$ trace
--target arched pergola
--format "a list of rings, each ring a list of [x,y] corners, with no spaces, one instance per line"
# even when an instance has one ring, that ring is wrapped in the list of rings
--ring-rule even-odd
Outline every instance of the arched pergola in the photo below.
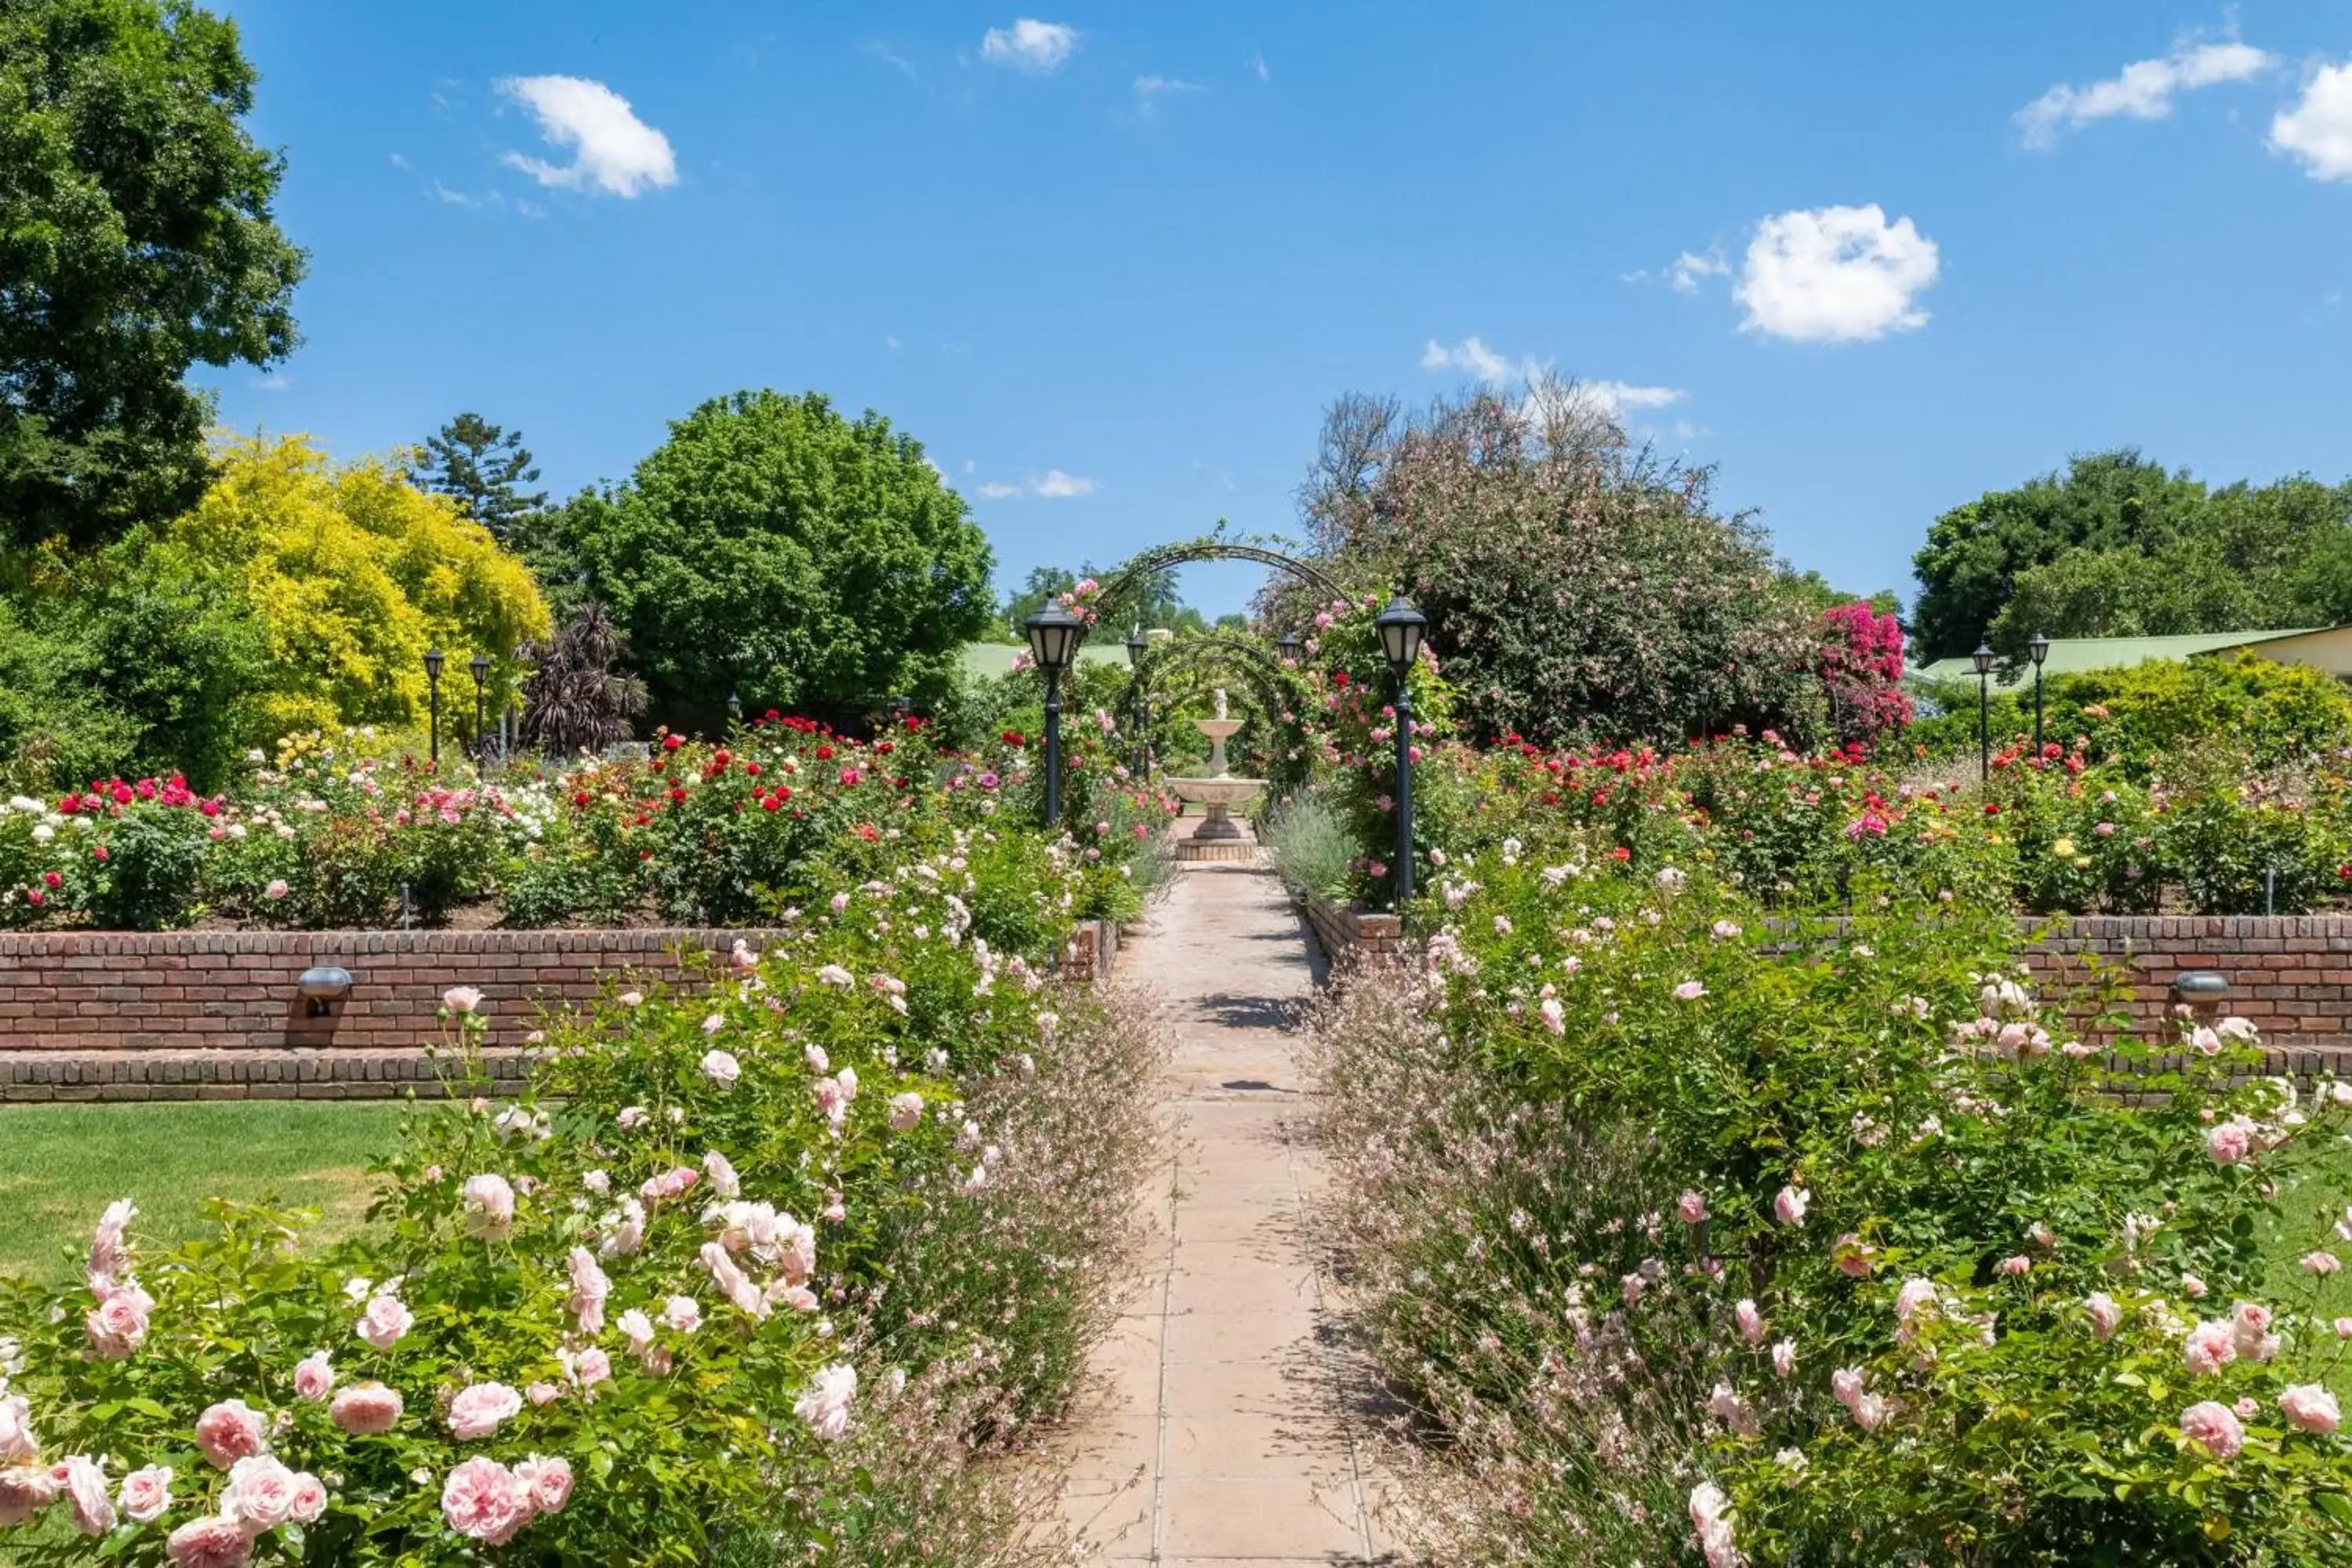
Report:
[[[1303,745],[1306,728],[1303,717],[1316,698],[1303,677],[1261,639],[1225,632],[1203,632],[1151,644],[1132,670],[1122,703],[1136,717],[1139,743],[1149,746],[1150,700],[1155,686],[1164,693],[1171,681],[1203,679],[1219,666],[1238,674],[1248,686],[1267,723],[1284,728],[1294,746]]]

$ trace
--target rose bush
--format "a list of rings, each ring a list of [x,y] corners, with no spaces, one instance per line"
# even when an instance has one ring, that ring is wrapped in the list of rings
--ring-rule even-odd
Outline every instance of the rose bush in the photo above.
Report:
[[[1090,870],[1069,847],[990,826],[978,812],[875,840],[827,900],[787,914],[773,947],[721,959],[705,994],[622,989],[594,1007],[549,1019],[530,1090],[510,1102],[467,1096],[410,1116],[365,1230],[332,1247],[305,1247],[294,1215],[226,1208],[215,1234],[169,1252],[140,1247],[128,1204],[106,1211],[72,1287],[8,1284],[0,1297],[8,1383],[0,1393],[0,1523],[41,1525],[21,1542],[25,1561],[441,1563],[509,1552],[543,1562],[1025,1562],[1034,1526],[969,1459],[1066,1397],[1089,1337],[1106,1324],[1108,1278],[1129,1232],[1127,1184],[1141,1155],[1153,1041],[1110,1005],[1045,978]],[[447,994],[448,1068],[465,1088],[483,1026],[475,993]]]
[[[2183,1019],[2179,1034],[2087,1050],[2025,986],[2014,920],[1856,876],[1850,919],[1813,930],[1706,864],[1626,858],[1616,825],[1451,855],[1433,890],[1427,974],[1366,984],[1323,1023],[1328,1141],[1340,1163],[1333,1215],[1387,1373],[1444,1435],[1452,1457],[1425,1512],[1448,1557],[1517,1562],[2338,1562],[2352,1535],[2352,1449],[2336,1431],[2352,1309],[2336,1266],[2352,1228],[2328,1173],[2340,1172],[2352,1086],[2256,1079],[2250,1027]]]

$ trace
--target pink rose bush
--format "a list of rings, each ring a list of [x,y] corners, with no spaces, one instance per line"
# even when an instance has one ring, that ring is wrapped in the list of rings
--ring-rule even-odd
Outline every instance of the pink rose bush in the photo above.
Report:
[[[835,823],[856,863],[840,915],[796,921],[764,952],[721,954],[693,1002],[654,990],[550,1020],[534,1084],[519,1100],[500,1100],[478,1069],[485,1004],[451,991],[444,1024],[454,1094],[408,1118],[371,1222],[351,1239],[321,1247],[289,1215],[226,1204],[201,1244],[147,1247],[127,1202],[95,1215],[87,1266],[71,1286],[0,1295],[0,1523],[97,1537],[134,1567],[312,1560],[370,1565],[442,1561],[700,1562],[889,1521],[944,1543],[1019,1528],[1010,1487],[961,1468],[1065,1398],[1088,1336],[1109,1326],[1131,1174],[1148,1142],[1154,1041],[1095,999],[1047,977],[1087,871],[1028,833],[980,827],[984,814],[887,781],[868,797],[897,839]]]
[[[1733,884],[1649,803],[1621,818],[1590,805],[1642,763],[1545,772],[1533,787],[1583,791],[1587,806],[1564,821],[1501,800],[1494,837],[1445,844],[1453,896],[1429,900],[1426,970],[1357,982],[1317,1022],[1324,1141],[1338,1166],[1320,1226],[1339,1244],[1381,1366],[1441,1433],[1464,1506],[1423,1543],[1436,1561],[1724,1563],[2333,1560],[2352,1515],[2352,1455],[2341,1437],[2343,1274],[2320,1263],[2341,1208],[2313,1215],[2352,1120],[2331,1089],[2260,1077],[2261,1042],[2244,1020],[2167,1019],[2137,1039],[2071,1025],[2021,964],[2023,936],[2008,910],[1856,877],[1817,933],[1790,889]],[[1745,782],[1727,765],[1685,818],[1780,779],[1748,750]],[[1877,833],[1924,858],[1946,828],[1889,805]],[[1682,880],[1667,888],[1640,850],[1672,840]]]

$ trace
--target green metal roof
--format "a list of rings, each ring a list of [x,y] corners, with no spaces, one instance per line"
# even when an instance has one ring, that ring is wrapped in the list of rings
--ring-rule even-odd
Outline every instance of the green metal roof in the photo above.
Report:
[[[973,643],[965,645],[958,655],[961,667],[967,678],[984,679],[1010,673],[1016,658],[1026,650],[1024,647],[996,643]],[[1125,661],[1127,658],[1123,637],[1102,642],[1090,637],[1078,650],[1077,658],[1083,662]]]
[[[2183,660],[2200,655],[2226,651],[2325,628],[2291,629],[2104,638],[2053,639],[2043,668],[2046,676],[2126,667],[2152,661]],[[1974,677],[1970,658],[1963,656],[1938,660],[1911,672],[1909,679],[1926,681]],[[1996,665],[1996,680],[2021,678],[2031,667],[2019,660],[2014,672]]]

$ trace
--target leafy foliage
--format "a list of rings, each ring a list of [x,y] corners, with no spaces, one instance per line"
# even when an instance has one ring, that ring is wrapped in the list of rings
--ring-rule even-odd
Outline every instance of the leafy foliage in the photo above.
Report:
[[[989,546],[961,500],[924,460],[920,445],[873,413],[850,422],[819,394],[795,397],[761,390],[710,400],[674,425],[669,437],[615,494],[576,500],[563,516],[564,546],[627,637],[658,721],[715,730],[730,690],[753,706],[841,714],[896,693],[928,707],[948,688],[957,650],[991,623]]]
[[[289,302],[304,262],[271,217],[282,165],[252,142],[240,122],[252,107],[254,79],[233,24],[184,0],[21,0],[0,10],[0,519],[18,544],[58,538],[86,545],[191,506],[207,482],[204,397],[183,381],[193,363],[270,365],[289,353],[297,341]]]
[[[2067,469],[1952,509],[1936,521],[1914,562],[1922,590],[1913,606],[1912,626],[1926,660],[1965,655],[1984,639],[2014,658],[2037,629],[2057,638],[2134,636],[2335,625],[2352,616],[2352,485],[2326,486],[2301,475],[2258,488],[2241,482],[2217,489],[2125,449],[2075,458]]]
[[[1741,721],[1814,727],[1821,700],[1811,675],[1812,616],[1799,595],[1780,590],[1779,570],[1752,523],[1712,511],[1706,469],[1684,469],[1627,447],[1622,431],[1571,386],[1542,385],[1523,408],[1484,392],[1440,405],[1423,421],[1357,421],[1344,403],[1327,425],[1326,449],[1301,499],[1312,532],[1335,543],[1326,563],[1342,580],[1402,582],[1431,621],[1430,644],[1447,669],[1467,731],[1484,738],[1513,733],[1552,743],[1578,736],[1654,742]]]
[[[522,447],[520,432],[509,432],[470,411],[460,414],[426,440],[417,479],[424,489],[453,498],[464,516],[483,525],[500,544],[512,544],[522,518],[546,505],[545,491],[524,493],[521,488],[540,478],[530,452]]]
[[[345,723],[404,725],[424,718],[429,695],[423,655],[439,646],[461,664],[476,651],[490,658],[490,710],[501,710],[520,674],[516,649],[548,630],[548,611],[527,570],[445,498],[424,494],[398,467],[371,459],[338,466],[299,437],[239,440],[226,448],[219,478],[193,511],[172,525],[162,540],[165,565],[195,575],[221,574],[237,585],[266,637],[269,675],[247,699],[236,731],[241,744],[266,744],[296,729]]]
[[[627,644],[601,605],[592,600],[583,603],[541,647],[527,647],[520,656],[537,664],[527,686],[520,731],[526,744],[555,755],[604,750],[630,737],[633,720],[645,711],[648,700],[642,681],[625,672]]]

